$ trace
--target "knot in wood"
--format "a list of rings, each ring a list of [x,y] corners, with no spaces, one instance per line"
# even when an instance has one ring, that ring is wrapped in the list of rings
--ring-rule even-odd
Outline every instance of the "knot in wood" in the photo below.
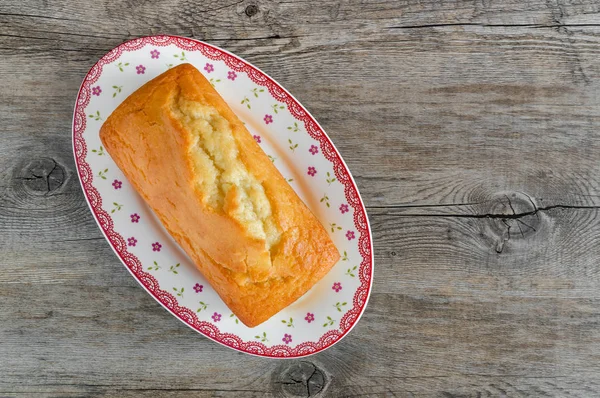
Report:
[[[285,396],[292,397],[313,397],[319,394],[325,388],[326,380],[324,372],[311,362],[305,361],[301,361],[292,364],[292,365],[283,369],[278,378],[278,384]]]
[[[251,17],[255,15],[259,12],[259,9],[257,5],[253,4],[249,5],[248,5],[245,10],[245,14],[249,17]]]
[[[65,180],[65,169],[57,162],[53,159],[49,158],[39,158],[31,161],[24,166],[21,170],[19,179],[23,181],[24,186],[31,192],[40,194],[47,194],[56,190],[62,186]]]
[[[539,210],[532,197],[522,192],[511,192],[507,193],[499,193],[490,203],[489,208],[486,213],[488,218],[492,220],[490,234],[496,237],[495,249],[497,253],[502,253],[505,249],[509,241],[526,239],[537,233],[542,226],[543,220],[539,212]]]

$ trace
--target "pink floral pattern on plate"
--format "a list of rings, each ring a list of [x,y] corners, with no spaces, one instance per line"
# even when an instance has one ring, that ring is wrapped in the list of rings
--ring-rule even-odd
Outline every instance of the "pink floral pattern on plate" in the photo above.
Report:
[[[167,309],[191,327],[215,341],[238,350],[260,356],[279,357],[300,357],[320,351],[334,344],[349,332],[365,308],[372,280],[372,243],[365,211],[355,185],[343,161],[322,129],[304,108],[273,80],[242,60],[215,47],[189,39],[170,36],[154,36],[125,42],[104,56],[88,73],[79,92],[74,118],[73,141],[77,170],[88,204],[112,247],[139,283]],[[238,114],[277,167],[298,192],[320,205],[323,225],[335,226],[331,235],[343,258],[321,282],[329,293],[312,302],[324,302],[319,307],[318,322],[314,305],[297,303],[280,312],[286,321],[281,324],[281,318],[265,322],[258,333],[251,333],[232,313],[223,323],[223,314],[231,313],[195,267],[172,241],[131,186],[118,178],[106,183],[107,176],[120,174],[118,168],[105,153],[97,134],[103,121],[125,97],[119,93],[131,93],[142,84],[173,66],[172,61],[190,62],[206,75],[212,74],[211,83],[234,109]],[[111,96],[101,95],[102,87],[112,87]],[[312,178],[322,169],[323,178]],[[286,148],[286,153],[278,152],[275,147]],[[148,62],[161,58],[166,62]],[[352,211],[352,218],[343,215]],[[188,295],[185,286],[194,292]]]

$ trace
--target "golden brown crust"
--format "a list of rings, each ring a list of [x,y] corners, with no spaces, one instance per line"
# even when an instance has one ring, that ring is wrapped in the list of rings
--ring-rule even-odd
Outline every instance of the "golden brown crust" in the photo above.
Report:
[[[130,96],[114,111],[101,128],[100,137],[108,152],[138,192],[146,201],[172,236],[186,252],[228,306],[245,325],[253,327],[265,321],[299,298],[324,276],[339,259],[339,254],[324,228],[288,184],[226,103],[197,69],[187,63],[166,72],[144,85]],[[198,135],[189,129],[196,119],[189,119],[187,111],[180,112],[180,105],[189,103],[212,110],[221,121],[225,119],[226,130],[233,136],[237,152],[237,158],[268,199],[269,217],[277,232],[277,239],[271,246],[251,232],[249,226],[232,215],[239,208],[239,188],[227,186],[223,198],[227,203],[221,207],[208,205],[206,193],[199,188],[198,180],[202,178],[190,154],[197,148]]]

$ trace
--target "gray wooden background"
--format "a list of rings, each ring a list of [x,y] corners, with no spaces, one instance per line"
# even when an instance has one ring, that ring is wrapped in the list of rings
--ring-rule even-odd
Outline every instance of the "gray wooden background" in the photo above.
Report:
[[[46,0],[0,0],[0,396],[238,397],[289,396],[457,397],[520,396],[592,397],[600,395],[600,2],[589,0],[472,0],[350,1]],[[375,241],[376,274],[369,306],[356,328],[338,346],[303,360],[280,361],[256,358],[221,347],[181,324],[140,288],[109,248],[89,212],[76,177],[71,146],[71,117],[77,90],[88,69],[107,51],[127,39],[157,33],[184,35],[213,43],[248,59],[287,87],[321,122],[347,161],[367,204]]]

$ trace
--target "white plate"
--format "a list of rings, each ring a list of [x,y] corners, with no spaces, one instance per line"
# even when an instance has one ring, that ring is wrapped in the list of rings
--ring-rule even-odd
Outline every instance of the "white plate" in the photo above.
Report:
[[[366,306],[371,287],[373,272],[372,239],[365,208],[347,166],[321,127],[296,99],[270,77],[238,57],[211,45],[187,38],[170,36],[151,36],[126,42],[110,51],[93,66],[82,83],[74,110],[73,137],[75,160],[81,184],[91,210],[106,238],[125,266],[142,286],[171,313],[192,328],[225,346],[255,355],[271,357],[300,357],[316,353],[333,345],[349,332],[359,319]],[[98,132],[104,120],[129,95],[146,82],[173,66],[184,62],[192,63],[205,75],[240,118],[291,185],[327,229],[343,257],[324,278],[299,300],[258,327],[248,328],[238,321],[185,254],[171,238],[101,145]]]

